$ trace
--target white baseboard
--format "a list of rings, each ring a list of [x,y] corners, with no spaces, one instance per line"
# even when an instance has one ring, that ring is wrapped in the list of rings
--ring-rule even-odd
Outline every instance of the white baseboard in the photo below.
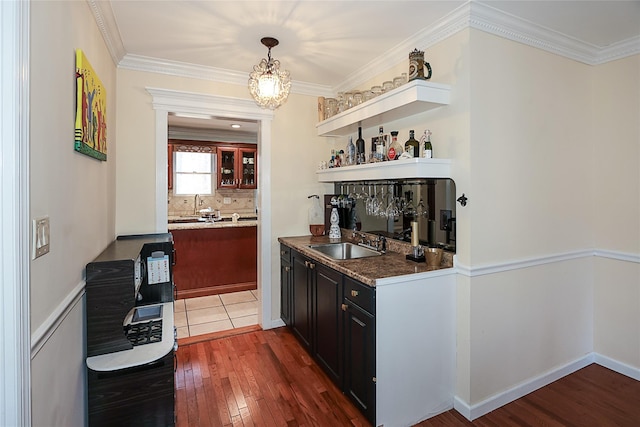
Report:
[[[272,321],[269,327],[265,328],[263,326],[263,329],[271,329],[286,326],[283,320],[279,318],[280,319],[272,319]]]
[[[621,374],[634,379],[640,381],[640,368],[631,366],[627,364],[617,361],[606,356],[594,353],[594,362],[602,366]]]
[[[462,415],[466,418],[471,421],[532,392],[578,370],[594,362],[594,354],[591,353],[574,361],[539,376],[533,378],[512,388],[491,397],[471,406],[458,397],[454,397],[454,408]]]
[[[510,389],[489,398],[477,404],[471,406],[459,397],[454,396],[454,409],[466,418],[471,421],[532,392],[582,368],[591,364],[595,363],[621,374],[634,379],[640,381],[640,368],[628,365],[597,353],[593,352],[587,355],[540,376],[531,379]]]

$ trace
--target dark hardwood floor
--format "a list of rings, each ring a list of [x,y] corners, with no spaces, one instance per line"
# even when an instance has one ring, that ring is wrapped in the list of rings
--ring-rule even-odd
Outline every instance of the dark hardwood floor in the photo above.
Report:
[[[254,331],[197,342],[179,347],[176,377],[176,410],[178,427],[253,426],[371,426],[341,392],[334,386],[285,327],[266,331]],[[449,427],[464,426],[496,427],[509,426],[613,426],[640,427],[640,382],[593,364],[471,422],[453,410],[419,423],[418,427],[445,426]]]

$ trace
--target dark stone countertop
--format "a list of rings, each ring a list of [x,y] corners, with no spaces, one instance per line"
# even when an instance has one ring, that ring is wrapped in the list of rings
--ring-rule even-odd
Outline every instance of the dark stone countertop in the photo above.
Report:
[[[384,255],[348,260],[337,260],[321,254],[309,248],[309,245],[336,242],[325,236],[316,237],[309,235],[307,236],[279,237],[278,241],[302,254],[346,275],[372,287],[376,287],[376,280],[379,279],[434,271],[445,268],[452,268],[452,254],[443,257],[443,262],[439,268],[427,266],[426,262],[415,262],[407,260],[404,253],[388,250]],[[344,236],[349,234],[343,232],[340,242],[349,242],[354,243],[350,238]]]

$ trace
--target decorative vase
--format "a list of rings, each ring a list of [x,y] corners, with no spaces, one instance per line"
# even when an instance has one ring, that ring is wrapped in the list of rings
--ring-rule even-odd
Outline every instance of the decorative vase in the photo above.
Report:
[[[333,207],[331,212],[330,219],[331,226],[330,227],[329,234],[329,238],[332,239],[340,239],[341,237],[341,233],[339,225],[339,217],[338,213],[337,208]]]

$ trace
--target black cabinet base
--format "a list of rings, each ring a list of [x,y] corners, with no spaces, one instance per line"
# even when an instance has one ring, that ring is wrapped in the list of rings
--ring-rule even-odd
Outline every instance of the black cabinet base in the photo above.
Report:
[[[92,427],[113,426],[160,427],[175,426],[174,397],[174,354],[172,350],[164,357],[148,364],[120,370],[107,372],[98,372],[88,369],[88,425]]]

